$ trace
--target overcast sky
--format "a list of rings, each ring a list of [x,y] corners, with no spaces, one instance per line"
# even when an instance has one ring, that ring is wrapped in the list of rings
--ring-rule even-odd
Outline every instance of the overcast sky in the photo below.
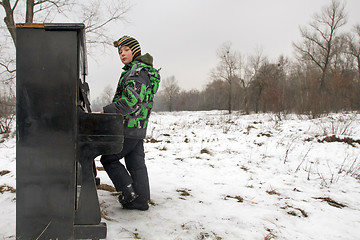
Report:
[[[319,13],[322,7],[330,4],[332,0],[202,0],[131,0],[132,8],[126,16],[128,23],[118,23],[112,33],[119,38],[124,35],[134,36],[140,43],[143,54],[149,52],[154,58],[154,66],[161,69],[160,73],[163,80],[173,75],[181,88],[186,90],[195,89],[201,90],[209,81],[209,74],[219,61],[216,55],[216,51],[224,42],[231,41],[232,49],[238,51],[244,56],[254,54],[256,48],[261,48],[264,55],[271,60],[276,60],[281,54],[293,58],[293,50],[292,43],[301,40],[298,26],[306,26],[311,20],[314,13]],[[115,48],[105,54],[95,53],[93,57],[89,57],[89,73],[88,80],[91,90],[91,98],[94,99],[101,94],[106,86],[116,87],[123,66]],[[346,11],[348,15],[348,23],[344,29],[350,30],[355,24],[360,24],[360,0],[341,0],[346,3]]]

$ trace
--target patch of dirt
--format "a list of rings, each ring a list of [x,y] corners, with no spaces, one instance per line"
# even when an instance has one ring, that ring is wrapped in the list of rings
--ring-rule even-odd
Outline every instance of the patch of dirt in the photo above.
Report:
[[[8,170],[3,170],[1,171],[0,172],[0,176],[6,175],[7,174],[11,172]]]
[[[144,142],[147,143],[157,143],[162,141],[158,140],[157,140],[151,137],[148,137],[144,139]]]
[[[3,185],[1,185],[0,188],[0,193],[2,194],[7,191],[12,193],[16,193],[16,189],[12,187],[5,184]]]
[[[334,135],[330,136],[327,136],[322,139],[318,139],[319,144],[320,143],[329,142],[342,142],[348,144],[353,147],[356,147],[355,143],[360,144],[360,140],[356,140],[348,137],[341,138],[337,137]]]
[[[342,208],[347,207],[345,204],[339,203],[329,197],[317,197],[313,199],[316,199],[321,200],[326,202],[331,206],[339,208]]]
[[[200,151],[201,154],[205,154],[212,155],[210,151],[207,149],[205,148]]]
[[[185,188],[183,189],[177,189],[176,192],[180,193],[180,196],[187,197],[192,195],[189,193],[191,190]]]

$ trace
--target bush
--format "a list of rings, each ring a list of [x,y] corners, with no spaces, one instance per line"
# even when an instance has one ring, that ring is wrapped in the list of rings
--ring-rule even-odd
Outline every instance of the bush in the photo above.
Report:
[[[16,102],[15,97],[10,94],[8,95],[0,95],[0,132],[1,134],[6,133],[10,133],[12,124],[15,119],[15,110]]]

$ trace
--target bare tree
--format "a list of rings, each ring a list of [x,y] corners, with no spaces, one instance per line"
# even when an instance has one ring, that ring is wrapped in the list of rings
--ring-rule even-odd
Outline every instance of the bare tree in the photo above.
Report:
[[[353,30],[353,33],[347,35],[348,50],[347,52],[355,58],[356,64],[357,66],[358,80],[360,83],[360,25],[356,25]]]
[[[114,90],[110,85],[106,86],[101,95],[91,102],[92,111],[97,112],[103,111],[102,110],[102,108],[107,105],[111,103],[113,99],[114,95]]]
[[[101,94],[103,101],[104,99],[104,102],[108,104],[112,102],[114,95],[114,90],[111,86],[107,85],[109,86],[106,86],[104,90],[102,96]]]
[[[112,36],[109,33],[108,28],[112,23],[116,23],[120,21],[126,21],[125,17],[128,12],[131,9],[127,0],[119,0],[115,1],[109,0],[93,0],[88,3],[86,0],[84,4],[78,4],[77,7],[79,10],[79,20],[84,23],[86,27],[86,31],[87,43],[91,45],[97,45],[101,44],[105,47],[107,45],[113,46],[112,44],[114,40]]]
[[[342,34],[340,35],[335,39],[333,51],[334,52],[333,56],[333,60],[331,65],[330,72],[333,74],[340,74],[345,72],[346,71],[352,71],[354,68],[354,58],[348,51],[348,35],[350,34],[346,33],[348,34]]]
[[[195,111],[199,109],[200,105],[200,91],[196,90],[192,90],[188,91],[181,91],[179,94],[178,100],[176,106],[176,110],[181,111]]]
[[[161,94],[164,98],[164,102],[168,107],[168,109],[170,112],[174,110],[174,107],[176,99],[179,94],[180,88],[176,79],[175,76],[173,76],[166,78],[162,83],[162,92]]]
[[[0,46],[0,71],[0,77],[1,81],[0,83],[11,86],[13,85],[13,79],[15,79],[16,72],[15,65],[15,61],[14,57],[10,55],[5,51],[3,51],[3,48],[0,43]]]
[[[330,65],[334,55],[334,50],[339,29],[347,23],[347,17],[345,11],[345,5],[340,3],[338,0],[332,0],[331,4],[323,8],[320,14],[315,14],[312,21],[309,25],[309,27],[301,27],[300,29],[301,35],[303,39],[301,43],[293,44],[296,50],[302,58],[307,59],[314,63],[321,71],[321,76],[319,80],[319,87],[321,92],[326,89],[326,77],[328,73]]]
[[[51,20],[57,15],[61,15],[69,20],[71,19],[83,22],[86,26],[86,30],[88,34],[88,39],[89,43],[103,43],[105,42],[110,45],[112,44],[111,39],[106,31],[106,26],[113,22],[124,20],[124,16],[128,12],[130,8],[126,0],[114,1],[108,1],[92,0],[86,1],[64,0],[26,0],[25,6],[25,15],[23,18],[23,22],[28,23],[32,23],[36,22],[41,23]],[[19,0],[16,0],[11,4],[10,0],[1,0],[0,4],[3,8],[5,12],[5,16],[4,21],[14,43],[16,46],[16,22],[14,17],[16,9],[20,14],[22,9],[18,9]],[[75,12],[75,16],[71,14]]]
[[[228,96],[228,83],[222,80],[213,80],[207,84],[202,94],[203,96],[202,108],[205,110],[227,110],[228,108],[228,102],[227,104]]]
[[[217,56],[219,57],[220,61],[215,69],[212,71],[211,76],[213,80],[220,80],[225,81],[228,85],[228,110],[231,114],[233,102],[232,101],[233,96],[232,91],[235,81],[238,81],[240,78],[241,55],[236,51],[232,51],[230,42],[225,42],[217,51]]]
[[[9,74],[1,80],[10,80],[14,78],[15,74],[15,57],[16,35],[16,22],[37,23],[51,22],[57,19],[62,22],[81,22],[85,24],[86,28],[86,39],[89,46],[102,44],[103,46],[107,44],[111,46],[113,41],[108,28],[112,23],[124,20],[124,16],[128,12],[130,8],[128,0],[113,1],[109,0],[90,0],[86,1],[66,0],[28,0],[24,1],[14,0],[0,0],[0,4],[5,14],[4,21],[6,28],[0,28],[5,33],[0,40],[0,44],[1,50],[7,49],[6,53],[1,52],[0,61],[0,73]],[[7,37],[11,38],[13,43],[11,47]]]
[[[268,59],[264,56],[263,52],[263,48],[257,47],[254,54],[250,55],[248,58],[247,64],[245,66],[245,77],[247,84],[247,90],[245,93],[245,97],[244,101],[245,105],[245,111],[248,115],[249,112],[250,104],[250,99],[257,99],[254,95],[256,91],[254,92],[254,81],[255,81],[259,71],[260,67],[264,64],[268,62]],[[252,101],[255,105],[255,111],[257,111],[257,106],[256,101]]]
[[[26,0],[25,7],[25,12],[24,10],[25,15],[22,22],[29,23],[33,23],[35,15],[39,15],[46,11],[47,16],[56,9],[59,13],[63,12],[63,8],[71,4],[69,0],[59,0],[55,1],[45,0],[37,0],[39,1],[31,0]],[[3,8],[5,12],[5,16],[4,21],[6,25],[8,31],[15,45],[16,45],[16,25],[15,14],[18,9],[19,11],[19,6],[22,2],[18,0],[13,1],[7,0],[1,0],[0,4]]]
[[[5,133],[10,133],[11,129],[12,123],[15,119],[15,98],[12,94],[4,92],[0,92],[0,134]]]

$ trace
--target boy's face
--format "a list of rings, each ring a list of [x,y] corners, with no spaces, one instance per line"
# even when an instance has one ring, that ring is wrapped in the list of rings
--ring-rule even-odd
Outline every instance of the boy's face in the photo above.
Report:
[[[123,64],[125,65],[131,62],[133,58],[132,54],[132,50],[127,46],[123,46],[118,50],[120,58]]]

